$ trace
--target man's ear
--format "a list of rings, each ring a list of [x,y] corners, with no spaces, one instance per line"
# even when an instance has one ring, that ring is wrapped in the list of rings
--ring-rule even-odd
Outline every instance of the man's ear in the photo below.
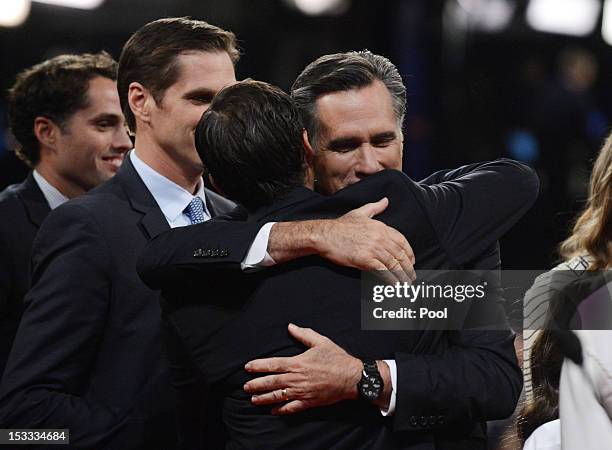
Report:
[[[128,101],[130,108],[136,119],[145,123],[150,123],[151,107],[155,104],[155,100],[149,91],[141,84],[137,82],[133,82],[129,84],[128,91]]]
[[[304,129],[302,135],[302,139],[305,153],[306,163],[310,166],[312,166],[313,161],[315,153],[315,152],[309,141],[307,129]]]
[[[61,131],[60,127],[53,121],[45,117],[40,116],[35,118],[33,130],[35,135],[37,139],[41,144],[43,146],[51,149],[55,149],[55,148],[59,134]]]

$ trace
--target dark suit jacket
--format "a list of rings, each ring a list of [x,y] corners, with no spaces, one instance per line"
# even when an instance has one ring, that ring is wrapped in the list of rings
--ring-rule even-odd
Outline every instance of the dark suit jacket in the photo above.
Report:
[[[33,242],[36,234],[43,220],[50,211],[49,206],[31,172],[21,184],[9,186],[0,194],[0,257],[0,380],[4,369],[23,310],[23,299],[29,286],[30,264],[30,256]]]
[[[165,310],[173,352],[177,384],[196,376],[212,390],[224,392],[223,413],[230,435],[228,448],[380,449],[407,448],[485,448],[484,420],[504,418],[513,412],[523,380],[514,353],[512,332],[369,332],[361,331],[359,272],[335,266],[314,256],[298,260],[240,278],[241,285],[229,270],[206,282],[204,297],[197,295],[202,288],[196,281],[207,258],[199,257],[199,245],[207,245],[207,237],[199,235],[205,227],[197,226],[187,230],[175,230],[160,236],[149,245],[139,264],[139,271],[149,285],[164,288]],[[408,236],[417,257],[417,269],[460,268],[488,249],[526,212],[537,196],[537,177],[526,167],[506,159],[462,169],[454,180],[431,186],[415,183],[398,171],[382,171],[327,198],[300,187],[285,198],[250,215],[249,220],[259,223],[336,216],[386,195],[391,205],[378,218]],[[285,418],[270,416],[269,409],[252,407],[241,386],[249,379],[242,365],[253,358],[297,354],[305,350],[288,336],[285,325],[289,322],[311,327],[357,356],[396,360],[400,376],[395,417],[384,419],[376,408],[364,403],[346,402]]]
[[[7,366],[0,393],[0,423],[2,428],[70,428],[70,448],[105,449],[153,449],[168,450],[176,447],[176,421],[175,400],[167,379],[167,364],[163,355],[160,331],[161,321],[158,294],[145,286],[136,273],[136,259],[150,238],[169,228],[167,221],[127,157],[116,177],[92,191],[59,207],[48,216],[34,241],[32,287],[25,300],[26,307]],[[257,230],[242,239],[226,234],[226,240],[217,242],[218,248],[226,251],[218,259],[242,259]],[[224,213],[234,205],[211,192],[206,192],[212,214]]]

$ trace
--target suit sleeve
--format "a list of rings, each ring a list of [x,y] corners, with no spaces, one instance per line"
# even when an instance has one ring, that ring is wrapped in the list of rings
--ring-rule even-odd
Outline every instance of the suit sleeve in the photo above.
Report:
[[[407,431],[429,430],[433,428],[453,426],[471,422],[501,419],[510,416],[514,410],[522,387],[522,375],[515,356],[513,333],[502,331],[476,331],[465,330],[447,332],[448,346],[440,355],[421,355],[402,353],[396,354],[396,363],[398,367],[398,389],[394,427],[395,431]]]
[[[261,223],[236,220],[231,216],[225,216],[191,226],[172,229],[156,237],[149,243],[140,257],[137,266],[137,270],[143,282],[153,289],[160,289],[174,285],[188,279],[192,276],[200,277],[206,274],[210,275],[214,273],[231,271],[238,272],[242,270],[241,264],[261,227]]]
[[[123,442],[123,448],[131,448],[130,433],[138,434],[139,430],[134,425],[130,431],[126,424],[130,417],[121,417],[105,405],[103,397],[84,396],[96,360],[95,355],[103,337],[110,305],[112,260],[109,250],[99,228],[88,213],[80,207],[68,204],[51,213],[40,230],[34,245],[32,287],[25,299],[25,310],[4,375],[0,396],[0,423],[10,428],[70,428],[70,443],[76,448],[104,448],[103,442],[112,435],[115,442]],[[124,432],[123,440],[117,436]]]
[[[416,185],[421,202],[429,219],[437,234],[439,240],[454,263],[459,266],[468,263],[480,255],[510,229],[534,203],[538,193],[539,183],[537,176],[533,170],[524,164],[508,159],[500,159],[495,161],[466,166],[442,175],[445,181],[431,186],[420,183]]]
[[[419,181],[420,184],[429,185],[439,184],[443,182],[450,181],[463,175],[473,170],[481,164],[476,162],[475,164],[465,165],[458,168],[452,169],[445,169],[437,171],[423,179]]]
[[[439,354],[430,355],[397,353],[398,387],[394,429],[398,431],[417,431],[460,426],[467,423],[505,418],[514,411],[522,386],[522,375],[517,361],[513,343],[515,335],[509,330],[484,331],[476,330],[459,330],[445,332],[445,345]],[[419,183],[427,215],[443,246],[455,264],[460,266],[472,262],[495,243],[526,211],[534,201],[538,191],[538,179],[530,168],[516,162],[503,159],[487,163],[477,164],[435,174],[428,182],[440,184],[428,186]],[[495,263],[492,267],[479,269],[497,269]]]

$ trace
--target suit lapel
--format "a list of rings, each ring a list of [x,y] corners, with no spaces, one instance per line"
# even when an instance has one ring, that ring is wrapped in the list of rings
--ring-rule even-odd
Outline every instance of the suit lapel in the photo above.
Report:
[[[45,218],[51,210],[43,194],[33,176],[32,172],[30,172],[24,182],[17,188],[16,192],[24,205],[28,216],[32,223],[39,229]]]
[[[205,187],[205,190],[206,205],[212,217],[218,216],[219,215],[228,214],[234,210],[237,206],[235,203],[223,197],[211,190]]]
[[[161,210],[152,195],[147,188],[132,164],[128,153],[123,163],[116,176],[127,195],[128,200],[133,210],[143,215],[140,223],[144,232],[148,239],[153,238],[170,228]]]

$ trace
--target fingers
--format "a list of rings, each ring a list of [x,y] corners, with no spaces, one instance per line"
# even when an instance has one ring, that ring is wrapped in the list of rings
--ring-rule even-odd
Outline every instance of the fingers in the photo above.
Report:
[[[282,389],[276,389],[270,392],[262,394],[252,396],[251,399],[252,404],[259,406],[264,405],[275,404],[288,401],[290,393],[288,389],[284,388]]]
[[[396,243],[400,249],[401,253],[403,259],[407,259],[412,265],[416,264],[414,252],[410,244],[404,236],[403,234],[391,227],[389,227],[389,232],[390,236],[394,243]]]
[[[394,260],[390,262],[390,265],[385,264],[388,270],[399,272],[398,277],[407,281],[411,282],[416,279],[416,274],[413,267],[415,261],[414,254],[410,245],[403,235],[396,230],[388,226],[388,236],[390,237],[387,248]]]
[[[307,406],[306,402],[299,400],[295,400],[287,403],[283,405],[273,408],[270,412],[274,415],[281,415],[294,414],[306,410]]]
[[[414,264],[414,257],[410,258],[411,249],[407,251],[406,247],[407,245],[409,249],[409,245],[406,241],[404,246],[399,245],[401,244],[396,244],[397,246],[392,253],[397,263],[397,264],[392,270],[396,271],[400,271],[405,274],[408,281],[413,282],[416,278],[416,273],[413,266]]]
[[[305,345],[309,347],[314,347],[315,345],[324,343],[326,341],[326,337],[318,333],[310,328],[303,328],[291,323],[288,326],[288,330],[291,335],[292,336]]]
[[[399,278],[391,271],[385,269],[381,269],[373,272],[374,274],[380,278],[383,282],[384,283],[390,285],[394,285],[398,282],[401,282]]]
[[[288,372],[294,365],[294,359],[297,357],[273,357],[269,358],[253,360],[244,365],[247,372],[281,373]]]
[[[389,202],[386,196],[377,202],[371,203],[366,204],[359,208],[353,210],[346,214],[345,217],[353,217],[358,216],[371,218],[383,212],[387,207]]]
[[[271,392],[275,390],[279,390],[284,388],[288,385],[291,380],[285,373],[280,375],[271,375],[255,378],[244,384],[243,389],[248,393],[252,393]]]

